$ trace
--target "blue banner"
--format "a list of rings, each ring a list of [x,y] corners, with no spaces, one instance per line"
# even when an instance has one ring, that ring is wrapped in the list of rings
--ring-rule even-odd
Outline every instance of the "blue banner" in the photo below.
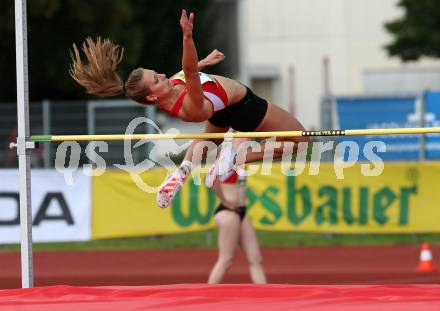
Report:
[[[420,113],[417,113],[417,96],[407,97],[395,97],[345,98],[341,97],[336,99],[336,106],[338,121],[337,127],[341,129],[363,129],[386,128],[415,127],[420,127]],[[383,141],[386,145],[386,152],[380,153],[380,157],[385,161],[406,160],[415,160],[419,159],[420,140],[420,135],[369,135],[367,136],[360,136],[340,137],[338,142],[347,141],[355,141],[359,146],[359,160],[366,160],[363,151],[366,143],[372,141]]]
[[[429,91],[424,93],[425,109],[425,126],[430,127],[440,127],[440,91],[435,92]],[[440,134],[427,134],[426,136],[425,155],[426,160],[436,160],[440,159]]]

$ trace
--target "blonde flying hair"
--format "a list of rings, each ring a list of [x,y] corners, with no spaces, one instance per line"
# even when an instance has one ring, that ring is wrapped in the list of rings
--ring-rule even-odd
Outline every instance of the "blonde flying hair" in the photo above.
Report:
[[[142,86],[141,82],[143,75],[143,68],[138,68],[132,71],[125,84],[117,72],[117,66],[122,60],[124,53],[124,48],[114,44],[108,39],[101,39],[99,36],[95,41],[89,37],[83,43],[82,50],[88,62],[84,64],[81,59],[80,51],[74,43],[73,46],[73,52],[70,51],[72,62],[69,72],[72,78],[79,84],[86,89],[87,93],[96,95],[100,97],[106,97],[122,95],[125,93],[128,97],[140,103],[144,103],[149,104],[145,97],[149,94],[149,90]]]

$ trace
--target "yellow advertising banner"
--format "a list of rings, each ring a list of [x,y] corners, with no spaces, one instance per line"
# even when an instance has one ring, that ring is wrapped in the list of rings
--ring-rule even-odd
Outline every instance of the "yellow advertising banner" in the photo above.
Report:
[[[363,176],[360,164],[343,170],[343,179],[337,179],[333,164],[322,165],[317,176],[308,175],[308,166],[300,176],[286,176],[274,167],[270,176],[261,176],[249,179],[248,199],[249,211],[252,216],[257,229],[287,231],[351,233],[370,232],[385,233],[422,232],[440,232],[440,193],[437,189],[440,167],[439,163],[410,164],[406,163],[386,163],[383,172],[380,176]]]
[[[145,192],[136,184],[128,173],[123,171],[107,171],[103,175],[94,177],[92,183],[93,194],[92,199],[92,238],[96,239],[103,238],[135,236],[153,234],[169,234],[205,230],[214,227],[212,216],[215,203],[216,197],[214,193],[203,186],[197,186],[189,179],[176,198],[172,206],[164,209],[157,206],[155,198],[157,194],[150,192]],[[140,175],[141,180],[150,187],[156,187],[162,183],[166,175],[166,169],[151,169]]]
[[[260,172],[248,178],[248,213],[257,229],[263,230],[286,231],[348,233],[369,232],[373,233],[440,232],[440,192],[438,188],[440,173],[440,163],[431,163],[386,163],[382,174],[378,176],[364,176],[362,163],[342,170],[331,164],[321,164],[317,175],[316,167],[306,166],[303,172],[297,176],[288,176],[281,164],[274,164],[269,175],[264,175]],[[212,215],[218,202],[214,192],[196,184],[190,179],[168,209],[160,209],[155,202],[155,193],[146,193],[139,188],[128,173],[121,171],[109,171],[104,174],[93,178],[93,215],[92,238],[102,238],[186,232],[204,230],[214,227]],[[142,180],[152,186],[158,186],[163,180],[166,173],[165,169],[153,169],[141,174]]]

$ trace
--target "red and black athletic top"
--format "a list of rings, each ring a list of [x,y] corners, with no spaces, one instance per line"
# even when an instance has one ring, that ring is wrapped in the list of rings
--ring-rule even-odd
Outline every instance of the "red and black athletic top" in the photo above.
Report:
[[[228,100],[227,94],[224,89],[218,81],[214,78],[207,74],[199,72],[199,74],[203,92],[204,97],[212,103],[214,111],[218,111],[223,109],[227,106]],[[184,99],[187,93],[186,87],[185,88],[170,110],[166,109],[163,110],[176,117],[183,104]],[[172,86],[180,84],[185,86],[185,79],[183,70],[175,75],[169,80]]]

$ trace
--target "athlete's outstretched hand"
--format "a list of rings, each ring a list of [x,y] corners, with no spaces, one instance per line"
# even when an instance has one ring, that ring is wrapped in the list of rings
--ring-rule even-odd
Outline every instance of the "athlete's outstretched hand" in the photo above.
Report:
[[[224,54],[216,49],[214,49],[208,56],[207,55],[203,61],[206,66],[211,66],[217,64],[223,60],[224,60],[225,56]]]
[[[190,13],[189,18],[188,18],[186,10],[182,10],[182,12],[180,20],[180,24],[182,29],[183,35],[186,38],[192,38],[193,25],[194,17],[194,13]]]

